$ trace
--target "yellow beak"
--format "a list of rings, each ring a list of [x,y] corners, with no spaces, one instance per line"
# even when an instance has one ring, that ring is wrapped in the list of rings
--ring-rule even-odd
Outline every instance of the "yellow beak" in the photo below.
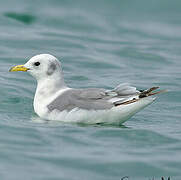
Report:
[[[19,65],[12,67],[9,71],[9,72],[18,71],[23,71],[25,72],[30,69],[27,68],[23,66],[25,65]]]

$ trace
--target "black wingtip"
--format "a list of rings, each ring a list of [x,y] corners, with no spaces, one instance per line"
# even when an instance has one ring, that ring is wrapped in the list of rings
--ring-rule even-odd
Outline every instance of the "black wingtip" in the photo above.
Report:
[[[166,92],[168,92],[168,90],[162,90],[154,92],[152,92],[159,88],[160,87],[153,87],[149,89],[144,91],[140,92],[139,98],[142,98],[154,95]]]

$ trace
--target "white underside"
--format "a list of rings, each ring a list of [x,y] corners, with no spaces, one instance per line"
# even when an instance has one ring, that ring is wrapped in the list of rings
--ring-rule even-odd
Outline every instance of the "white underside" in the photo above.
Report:
[[[42,118],[48,120],[52,120],[65,122],[76,123],[94,124],[98,123],[113,124],[122,124],[136,113],[150,104],[156,99],[151,97],[147,97],[142,99],[141,99],[138,101],[137,102],[126,105],[123,105],[115,107],[109,110],[97,110],[99,111],[91,110],[84,110],[76,108],[69,112],[65,111],[61,112],[57,110],[55,110],[50,113],[46,113],[42,116],[39,116]]]

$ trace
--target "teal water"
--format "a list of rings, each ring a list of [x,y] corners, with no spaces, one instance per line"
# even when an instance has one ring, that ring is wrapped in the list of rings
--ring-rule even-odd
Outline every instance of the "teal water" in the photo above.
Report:
[[[46,180],[77,180],[81,179],[90,180],[118,180],[127,175],[130,180],[147,180],[155,176],[155,180],[170,176],[172,180],[181,180],[181,118],[180,114],[181,100],[180,90],[181,70],[181,0],[155,0],[148,1],[140,0],[116,0],[112,1],[106,0],[93,1],[83,0],[48,0],[30,1],[16,0],[12,1],[7,0],[0,3],[0,84],[1,88],[0,103],[0,179],[5,180]],[[87,126],[76,124],[63,124],[59,122],[49,122],[41,120],[37,121],[38,117],[34,114],[32,105],[34,92],[36,87],[34,79],[26,73],[9,73],[8,69],[13,65],[25,63],[31,56],[42,53],[50,53],[61,59],[66,81],[69,86],[78,88],[85,87],[94,87],[111,88],[122,82],[129,82],[139,88],[146,88],[152,86],[159,86],[163,89],[169,89],[168,93],[162,95],[151,105],[137,114],[122,126]]]

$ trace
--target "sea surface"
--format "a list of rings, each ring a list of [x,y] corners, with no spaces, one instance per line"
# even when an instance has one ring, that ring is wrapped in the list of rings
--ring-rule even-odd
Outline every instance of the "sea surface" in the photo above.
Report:
[[[40,0],[36,1],[14,0],[1,1],[0,8],[0,180],[118,180],[127,175],[130,180],[147,180],[151,179],[158,180],[163,176],[166,180],[170,176],[172,180],[181,180],[181,55],[181,0],[100,0]],[[112,88],[121,83],[128,82],[140,89],[148,88],[152,86],[159,86],[163,89],[169,89],[168,93],[160,95],[154,103],[150,105],[120,126],[90,125],[46,121],[41,119],[34,113],[32,104],[36,85],[35,80],[27,73],[21,72],[11,73],[7,72],[11,66],[24,63],[33,56],[41,53],[49,53],[59,58],[62,64],[66,83],[71,87],[78,88],[93,87]]]

